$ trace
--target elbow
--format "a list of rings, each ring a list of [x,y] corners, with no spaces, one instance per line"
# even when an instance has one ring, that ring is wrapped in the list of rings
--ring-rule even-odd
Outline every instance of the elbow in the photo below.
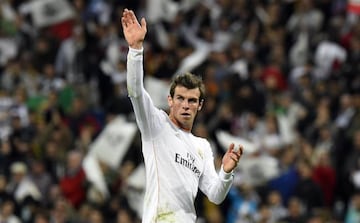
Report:
[[[135,88],[131,87],[131,85],[127,85],[128,96],[132,98],[136,98],[140,96],[141,92]]]
[[[225,185],[217,190],[213,191],[209,193],[208,192],[208,197],[209,201],[217,205],[221,204],[225,199],[229,191],[231,186],[231,182],[226,184]]]
[[[217,205],[219,205],[224,201],[225,197],[212,197],[214,198],[209,198],[209,201]]]

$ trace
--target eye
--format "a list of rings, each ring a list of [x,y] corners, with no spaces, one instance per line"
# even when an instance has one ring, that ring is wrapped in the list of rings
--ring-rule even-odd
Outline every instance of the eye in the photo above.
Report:
[[[194,98],[191,98],[187,101],[192,104],[197,104],[198,103],[198,99]]]
[[[180,96],[177,96],[176,99],[181,102],[184,101],[184,97]]]

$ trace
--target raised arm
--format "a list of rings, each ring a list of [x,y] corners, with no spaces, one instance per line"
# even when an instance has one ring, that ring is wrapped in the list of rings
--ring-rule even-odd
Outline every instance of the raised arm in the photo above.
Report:
[[[125,9],[121,21],[125,38],[129,46],[129,50],[127,58],[127,86],[128,94],[131,100],[133,107],[137,123],[144,139],[150,139],[155,137],[162,129],[160,120],[162,116],[160,110],[154,106],[149,94],[145,91],[143,80],[144,76],[143,63],[143,43],[147,31],[145,18],[141,19],[141,25],[138,21],[133,11],[131,10]]]
[[[132,10],[124,9],[123,14],[121,21],[124,35],[129,47],[129,50],[127,58],[127,83],[128,93],[131,98],[138,98],[144,94],[143,77],[143,44],[147,30],[146,26],[146,22],[144,18],[141,19],[141,26],[136,17],[134,12]],[[134,100],[133,103],[134,106]]]

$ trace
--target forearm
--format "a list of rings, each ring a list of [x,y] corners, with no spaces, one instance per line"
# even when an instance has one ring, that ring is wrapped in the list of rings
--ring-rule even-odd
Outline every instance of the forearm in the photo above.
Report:
[[[224,172],[223,167],[222,165],[220,170],[217,174],[215,170],[215,169],[212,168],[206,169],[199,185],[202,192],[207,196],[210,201],[216,204],[219,204],[224,200],[228,193],[232,185],[234,176],[233,177],[233,172],[229,173]]]
[[[220,204],[224,200],[228,193],[232,185],[233,181],[233,173],[227,173],[223,171],[223,167],[221,167],[221,170],[220,170],[218,175],[219,179],[214,184],[210,186],[209,190],[208,197],[210,201],[216,204]]]
[[[128,95],[131,97],[135,98],[139,97],[142,93],[144,88],[143,79],[144,74],[143,71],[143,48],[139,49],[129,48],[129,51],[127,57],[127,83]]]
[[[129,50],[127,60],[127,82],[128,94],[131,100],[131,101],[138,126],[144,138],[148,139],[152,138],[159,133],[162,128],[160,122],[161,116],[159,110],[154,106],[150,96],[146,91],[144,85],[143,81],[144,77],[143,64],[143,48],[139,49],[134,49],[130,47]]]

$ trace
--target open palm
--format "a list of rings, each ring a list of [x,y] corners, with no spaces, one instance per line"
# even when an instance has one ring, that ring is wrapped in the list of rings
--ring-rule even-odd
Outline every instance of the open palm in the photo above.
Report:
[[[141,23],[140,25],[133,11],[131,10],[125,9],[123,13],[123,15],[121,19],[123,30],[124,35],[126,40],[131,48],[140,49],[142,48],[142,45],[147,31],[146,22],[144,18],[141,19]]]

